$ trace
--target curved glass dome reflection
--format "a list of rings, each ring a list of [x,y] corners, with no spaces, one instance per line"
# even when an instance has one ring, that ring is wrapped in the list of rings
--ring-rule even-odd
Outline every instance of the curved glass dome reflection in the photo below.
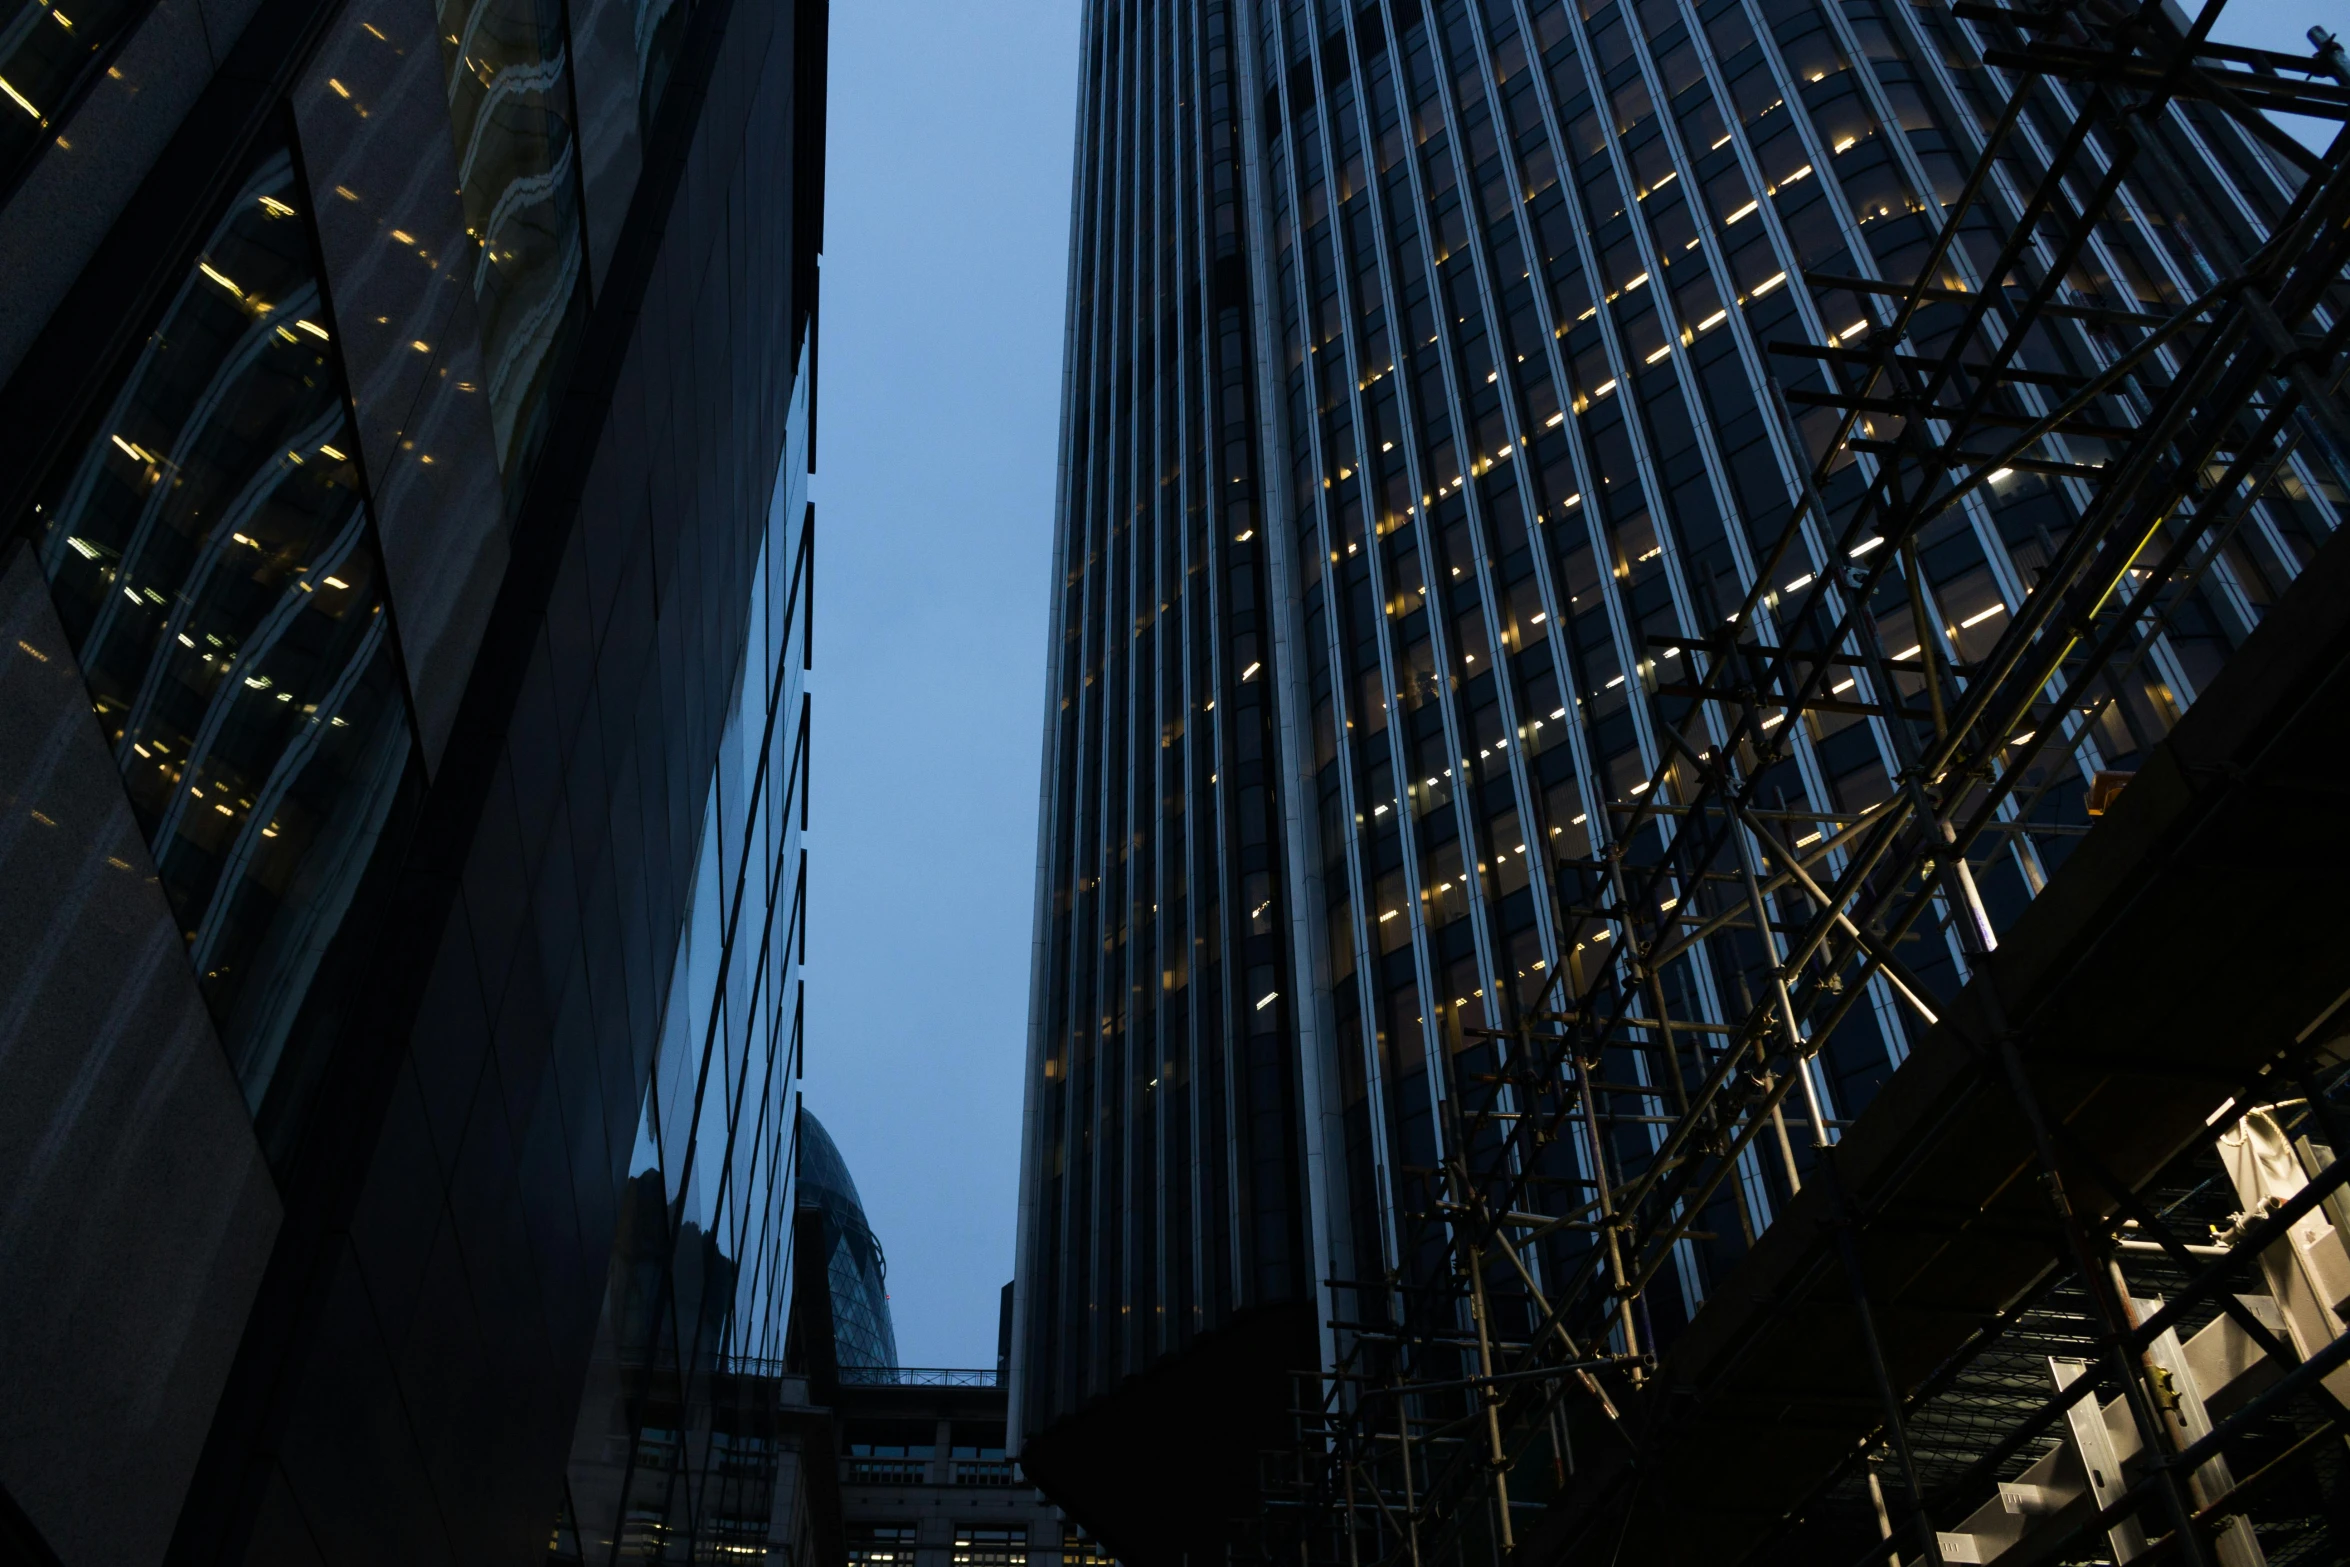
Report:
[[[800,1112],[799,1203],[820,1210],[834,1316],[837,1360],[843,1366],[897,1367],[898,1359],[885,1282],[887,1269],[882,1251],[868,1224],[855,1185],[836,1145],[816,1117],[803,1108]]]

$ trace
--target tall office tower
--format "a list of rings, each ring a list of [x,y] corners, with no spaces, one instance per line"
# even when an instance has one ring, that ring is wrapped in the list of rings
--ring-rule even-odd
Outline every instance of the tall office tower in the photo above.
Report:
[[[109,0],[87,7],[34,1],[0,12],[0,1062],[0,1556],[83,1564],[535,1560],[560,1526],[604,1543],[622,1532],[566,1495],[584,1379],[627,1358],[669,1398],[677,1441],[651,1519],[701,1518],[714,1367],[779,1350],[796,1054],[816,297],[827,16],[819,0]]]
[[[852,1176],[831,1137],[814,1115],[802,1110],[800,1126],[800,1206],[815,1210],[819,1249],[830,1286],[835,1360],[843,1367],[895,1368],[899,1361],[886,1284],[885,1253],[868,1222]]]
[[[1862,367],[1924,268],[1932,307],[2014,287],[1988,315],[1919,316],[1928,347],[1993,365],[1995,423],[2020,433],[2231,267],[2234,234],[2271,231],[2309,168],[2202,103],[2163,106],[2150,152],[2098,189],[2105,139],[2053,199],[2037,188],[2089,87],[2037,84],[2005,123],[2017,33],[1934,0],[1201,0],[1086,8],[1014,1349],[1015,1429],[1028,1473],[1126,1559],[1211,1555],[1254,1501],[1255,1449],[1283,1443],[1287,1369],[1325,1367],[1452,1282],[1427,1179],[1444,1152],[1449,1029],[1503,1028],[1576,951],[1598,966],[1627,933],[1626,875],[1646,875],[1702,761],[1670,752],[1700,677],[1691,656],[1754,596],[1756,635],[1864,591],[1888,640],[1917,612],[1935,648],[1892,639],[1882,655],[1963,688],[2087,514],[2109,444],[2129,439],[2144,398],[1988,475],[1923,534],[1872,562],[1870,537],[1838,548],[1882,455],[1902,451],[1901,403],[1857,404],[1825,367]],[[2096,780],[2144,760],[2341,520],[2340,450],[2315,433],[2290,440],[2239,530],[2034,778],[2032,806],[2072,822],[1973,851],[1983,930],[2003,929],[2057,868]],[[1892,800],[1905,764],[1859,663],[1802,712],[1755,801],[1801,847]],[[1789,1197],[1798,1158],[1745,1143],[1738,1179],[1709,1188],[1615,1336],[1624,1354],[1669,1343]],[[1926,1026],[1885,972],[1871,971],[1806,1077],[1823,1139],[1867,1106]],[[1739,1035],[1775,960],[1758,948],[1625,977],[1684,1030]],[[1638,1169],[1703,1078],[1636,1077],[1670,1053],[1636,1042],[1606,1055],[1611,1168]],[[1954,921],[1941,919],[1903,949],[1911,981],[1947,994],[1970,972]],[[1561,1196],[1538,1267],[1596,1268],[1591,1210]],[[1855,440],[1790,553],[1772,560],[1833,437]],[[1996,126],[2002,137],[1959,245],[1936,244]],[[1563,1141],[1543,1154],[1554,1194],[1593,1175]],[[2001,242],[2052,200],[2057,215],[2014,260]]]

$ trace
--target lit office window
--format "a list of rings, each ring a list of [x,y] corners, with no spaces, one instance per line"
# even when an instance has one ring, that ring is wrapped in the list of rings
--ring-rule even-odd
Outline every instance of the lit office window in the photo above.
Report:
[[[1026,1567],[1028,1557],[1026,1531],[1021,1529],[957,1527],[952,1559],[953,1567]]]
[[[1061,1554],[1061,1567],[1116,1567],[1115,1558],[1109,1555],[1099,1542],[1088,1537],[1077,1524],[1064,1522]]]
[[[910,1525],[888,1525],[865,1524],[851,1525],[847,1559],[852,1567],[912,1567],[915,1560],[915,1528]]]

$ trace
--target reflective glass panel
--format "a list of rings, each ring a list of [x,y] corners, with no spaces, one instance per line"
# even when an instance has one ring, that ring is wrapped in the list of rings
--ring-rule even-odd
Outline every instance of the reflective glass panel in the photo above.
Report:
[[[470,279],[479,308],[488,396],[500,463],[514,494],[544,432],[551,384],[558,378],[585,304],[578,176],[563,16],[557,0],[441,0],[439,10],[452,125],[468,234],[475,242]]]
[[[146,9],[146,0],[0,0],[0,115],[0,190],[5,190],[34,155],[101,64],[112,44],[137,22]]]
[[[211,1008],[256,1114],[278,1070],[289,1029],[327,946],[346,913],[413,750],[377,560],[302,197],[287,148],[277,141],[258,153],[75,459],[60,466],[37,509],[39,555]]]

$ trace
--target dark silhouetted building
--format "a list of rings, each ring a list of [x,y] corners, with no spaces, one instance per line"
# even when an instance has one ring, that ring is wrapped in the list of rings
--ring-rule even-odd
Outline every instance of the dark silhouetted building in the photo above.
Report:
[[[1692,673],[1684,652],[1759,589],[1762,615],[1846,562],[1825,523],[1761,580],[1838,416],[1822,366],[1866,345],[1923,266],[1952,299],[1976,293],[2027,193],[1994,178],[1975,233],[1946,253],[1934,244],[2009,90],[1978,29],[1938,0],[1306,0],[1260,7],[1206,0],[1162,8],[1085,7],[1012,1377],[1015,1442],[1028,1475],[1132,1562],[1215,1559],[1257,1504],[1258,1453],[1287,1441],[1288,1370],[1333,1366],[1352,1328],[1443,1258],[1407,1246],[1402,1219],[1442,1157],[1443,1017],[1497,1029],[1572,951],[1620,937],[1622,844],[1608,826],[1657,776]],[[2147,755],[2343,519],[2347,488],[2322,442],[2309,440],[2133,670],[2050,757],[2058,803]],[[2086,507],[2105,445],[2092,431],[1997,473],[1932,528],[1887,591],[1943,632],[1937,668],[1983,659]],[[2051,265],[2061,310],[2023,345],[2006,427],[2024,430],[2123,348],[2109,325],[2158,319],[2210,285],[2209,262],[2141,163],[2118,210]],[[1846,678],[1755,797],[1803,846],[1892,796],[1903,766],[1884,727]],[[1643,1298],[1644,1331],[1669,1339],[1789,1195],[1774,1161],[1753,1156]],[[2301,183],[2294,165],[2206,106],[2171,102],[2163,136],[2222,210],[2277,220]],[[1920,1025],[1880,974],[1819,1056],[1824,1117],[1854,1117],[1913,1048]],[[1744,975],[1700,958],[1674,965],[1665,1001],[1696,1030],[1745,1017]],[[2051,858],[2016,834],[1975,867],[1990,924],[2003,924],[2045,885]],[[1956,934],[1936,928],[1906,961],[1924,985],[1954,991],[1968,971]],[[2066,134],[2065,101],[2042,93],[2017,123],[2030,158]],[[1866,461],[1841,472],[1823,502],[1842,526],[1865,483]],[[1667,1094],[1627,1053],[1606,1075]],[[2005,354],[1994,311],[1978,353]]]
[[[599,1562],[797,1539],[760,1496],[780,1471],[776,1399],[756,1408],[728,1368],[781,1353],[790,1275],[801,915],[826,10],[821,0],[114,0],[12,6],[0,32],[0,1256],[0,1555],[90,1567],[162,1563],[530,1562],[556,1550]],[[613,1452],[608,1416],[623,1372],[638,1408]]]

